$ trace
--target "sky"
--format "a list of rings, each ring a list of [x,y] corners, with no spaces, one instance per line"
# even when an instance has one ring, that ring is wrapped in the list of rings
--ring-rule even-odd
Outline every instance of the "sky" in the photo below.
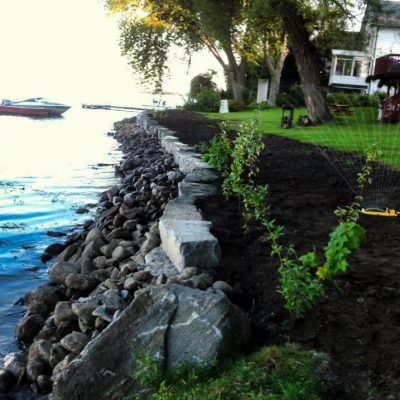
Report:
[[[89,102],[108,103],[124,105],[135,104],[139,92],[148,90],[141,82],[140,75],[134,73],[120,52],[118,22],[117,17],[109,14],[101,0],[0,0],[0,98],[18,99],[43,96],[51,100],[72,103]],[[180,60],[179,50],[177,48],[171,58],[171,77],[166,80],[165,90],[186,94],[189,88],[190,80],[197,73],[206,72],[208,68],[219,69],[218,64],[206,52],[197,54],[193,57],[189,71],[187,61]],[[223,83],[220,75],[219,82]]]

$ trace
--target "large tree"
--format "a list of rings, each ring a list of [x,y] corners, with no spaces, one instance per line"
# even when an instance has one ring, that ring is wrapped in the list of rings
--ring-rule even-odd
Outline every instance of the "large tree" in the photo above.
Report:
[[[109,8],[123,14],[121,42],[123,53],[128,56],[132,66],[150,80],[160,83],[165,70],[168,50],[173,43],[186,49],[188,54],[201,48],[207,48],[221,65],[227,77],[235,99],[242,101],[246,98],[248,89],[247,72],[248,65],[259,63],[260,54],[271,78],[271,87],[269,99],[271,105],[275,105],[279,88],[281,71],[288,52],[287,40],[280,21],[270,9],[269,1],[262,0],[225,0],[219,1],[205,0],[108,0]]]
[[[247,87],[245,65],[243,55],[246,54],[244,37],[246,28],[243,22],[243,0],[222,0],[217,2],[210,0],[108,0],[108,5],[111,10],[122,12],[123,16],[121,42],[123,53],[127,55],[133,67],[143,73],[146,78],[154,80],[154,75],[159,84],[165,71],[168,51],[171,45],[175,44],[186,49],[188,54],[203,47],[207,48],[220,64],[229,78],[231,83],[235,99],[245,101]]]
[[[359,10],[368,5],[379,6],[379,0],[267,0],[281,21],[288,36],[289,46],[295,57],[305,97],[308,113],[313,121],[317,123],[327,122],[330,118],[325,89],[322,82],[324,67],[312,37],[319,37],[327,43],[341,31],[342,35],[346,22],[353,19],[353,13],[356,6]]]
[[[253,0],[248,2],[245,11],[249,45],[253,50],[253,54],[261,53],[262,59],[268,72],[270,79],[270,87],[268,99],[268,103],[272,106],[276,106],[276,103],[279,92],[282,71],[285,60],[289,52],[287,36],[280,18],[271,8],[271,4],[265,0]]]

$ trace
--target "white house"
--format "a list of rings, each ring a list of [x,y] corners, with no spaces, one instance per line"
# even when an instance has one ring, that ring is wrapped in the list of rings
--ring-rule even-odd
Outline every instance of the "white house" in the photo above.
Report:
[[[378,57],[389,54],[400,54],[400,2],[392,1],[381,1],[382,9],[378,14],[367,10],[363,23],[362,30],[367,40],[363,51],[358,51],[342,49],[333,49],[329,85],[333,90],[347,90],[358,91],[371,94],[378,90],[377,81],[366,83],[365,78],[369,75],[374,75],[375,62]]]

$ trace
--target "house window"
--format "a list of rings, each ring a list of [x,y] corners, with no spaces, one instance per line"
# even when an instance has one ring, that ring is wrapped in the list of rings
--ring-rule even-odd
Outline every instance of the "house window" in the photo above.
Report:
[[[342,75],[351,76],[352,70],[353,59],[351,58],[338,58],[337,61],[336,66],[336,70],[335,74],[338,75]]]
[[[370,66],[370,62],[365,60],[353,58],[354,57],[341,57],[337,59],[336,66],[335,75],[340,76],[364,77],[368,76]]]
[[[364,61],[355,59],[354,62],[353,72],[352,76],[357,77],[367,77],[369,73],[370,66],[370,62],[368,61]]]

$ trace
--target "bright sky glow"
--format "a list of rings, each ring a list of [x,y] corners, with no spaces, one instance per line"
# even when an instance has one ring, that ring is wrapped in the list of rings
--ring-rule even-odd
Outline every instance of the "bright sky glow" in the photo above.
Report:
[[[1,56],[0,77],[0,98],[8,98],[12,99],[43,96],[56,101],[67,102],[100,102],[126,104],[134,104],[138,91],[147,90],[140,83],[140,77],[134,78],[133,73],[126,60],[120,54],[118,25],[117,18],[109,15],[101,0],[0,0],[0,52]],[[173,57],[171,78],[165,86],[165,90],[183,93],[187,93],[191,77],[200,72],[206,72],[208,68],[218,69],[217,65],[206,52],[195,56],[188,74],[187,63],[177,57]]]

